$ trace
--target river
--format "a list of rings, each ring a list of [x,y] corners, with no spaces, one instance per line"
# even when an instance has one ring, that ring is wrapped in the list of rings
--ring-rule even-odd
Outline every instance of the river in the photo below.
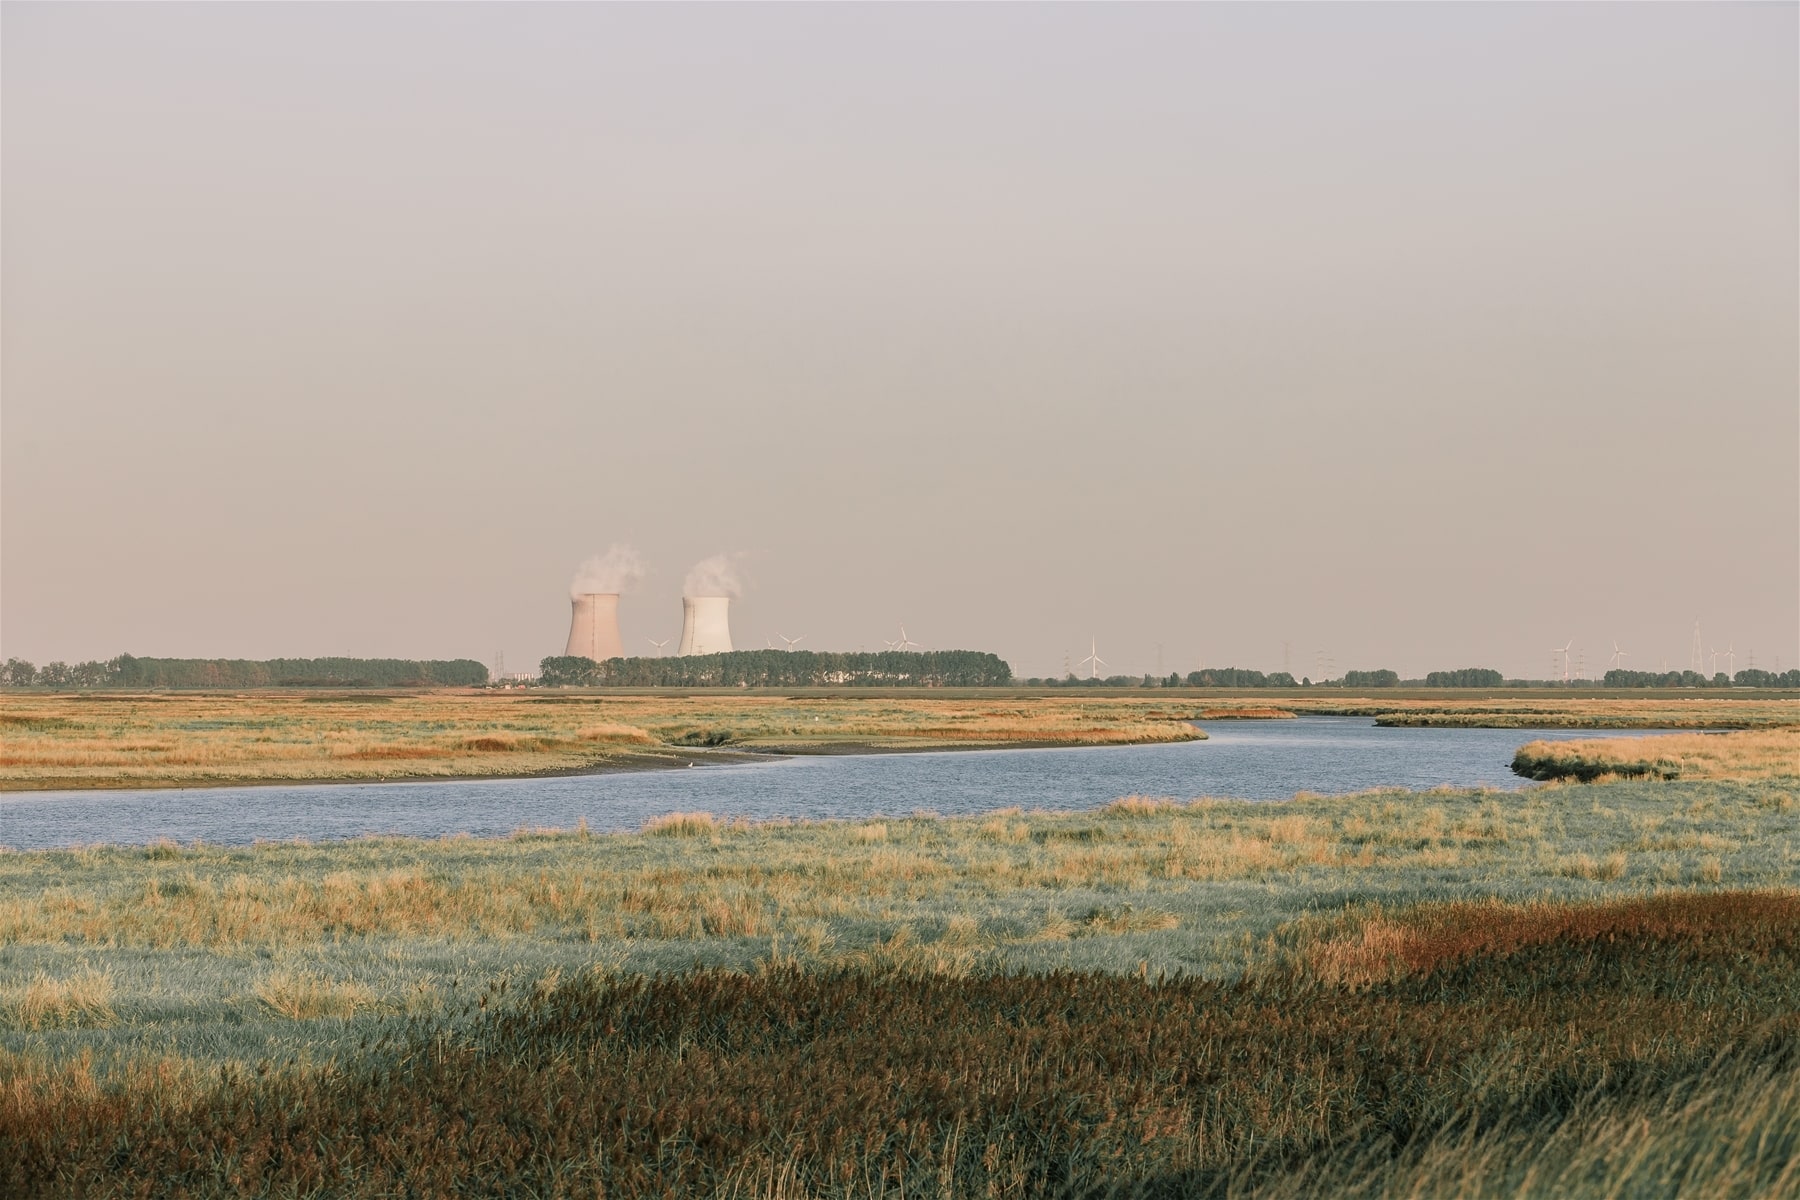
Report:
[[[572,827],[584,819],[595,832],[637,829],[650,817],[677,810],[762,820],[971,814],[1012,806],[1066,810],[1091,809],[1123,795],[1287,799],[1299,791],[1341,793],[1379,787],[1484,786],[1511,790],[1529,785],[1508,768],[1514,750],[1529,739],[1643,735],[1641,731],[1378,728],[1367,718],[1305,717],[1291,720],[1205,722],[1207,741],[1161,745],[774,758],[763,763],[548,778],[18,793],[0,795],[0,845],[29,849],[105,843],[142,844],[163,838],[183,843],[247,844],[257,840],[324,840],[376,834],[496,836],[526,827]]]

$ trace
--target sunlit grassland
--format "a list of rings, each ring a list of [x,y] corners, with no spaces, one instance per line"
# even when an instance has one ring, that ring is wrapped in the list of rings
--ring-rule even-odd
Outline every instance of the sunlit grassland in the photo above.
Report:
[[[735,752],[812,753],[1038,745],[1102,745],[1177,741],[1200,737],[1191,720],[1312,713],[1370,716],[1380,723],[1517,727],[1640,728],[1726,728],[1800,726],[1800,700],[1763,697],[1669,696],[1646,698],[1532,694],[1497,699],[1488,694],[1361,696],[1332,689],[1284,689],[1246,694],[1170,690],[1133,693],[908,695],[631,694],[455,691],[334,694],[300,693],[0,694],[0,789],[159,786],[191,784],[499,776],[676,765]]]
[[[1233,983],[1098,973],[962,973],[873,966],[820,970],[770,962],[751,972],[547,975],[365,1038],[336,1061],[217,1066],[145,1054],[108,1075],[92,1061],[0,1056],[0,1191],[24,1195],[566,1195],[802,1198],[1336,1196],[1774,1197],[1800,1191],[1800,897],[1788,892],[1684,892],[1589,901],[1435,904],[1361,922],[1324,922]]]
[[[677,764],[724,751],[815,753],[846,749],[902,750],[978,746],[1129,744],[1189,740],[1204,736],[1186,721],[1192,705],[1103,698],[794,698],[758,695],[632,696],[444,691],[357,695],[308,695],[295,693],[95,695],[0,695],[0,789],[512,775]]]
[[[1800,697],[1762,693],[1685,695],[1680,692],[1626,696],[1615,694],[1584,695],[1579,691],[1540,691],[1507,695],[1473,689],[1430,695],[1414,692],[1346,694],[1329,689],[1303,689],[1297,692],[1260,693],[1268,702],[1301,714],[1369,716],[1379,725],[1506,728],[1719,729],[1800,726]]]
[[[1097,813],[1002,812],[981,817],[726,826],[705,815],[665,818],[638,835],[530,831],[505,839],[368,839],[338,843],[88,849],[0,854],[0,1045],[43,1052],[165,1045],[186,1054],[234,1058],[336,1042],[384,1015],[424,1012],[506,973],[521,978],[600,965],[625,972],[792,963],[814,969],[895,967],[956,973],[1059,968],[1229,978],[1275,954],[1319,918],[1362,921],[1418,903],[1472,899],[1575,900],[1689,889],[1800,888],[1800,803],[1792,786],[1774,783],[1627,781],[1507,792],[1385,792],[1269,803],[1126,798]],[[30,1016],[27,992],[103,978],[105,1006],[68,1004],[66,1016]]]
[[[1743,731],[1716,735],[1678,734],[1632,739],[1586,739],[1563,742],[1534,741],[1520,748],[1515,757],[1514,770],[1537,779],[1594,779],[1611,775],[1674,779],[1731,779],[1800,782],[1800,727]]]

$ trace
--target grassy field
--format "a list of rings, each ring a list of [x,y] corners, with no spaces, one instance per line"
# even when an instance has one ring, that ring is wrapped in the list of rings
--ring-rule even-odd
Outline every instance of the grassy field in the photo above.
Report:
[[[319,695],[272,691],[247,694],[10,694],[0,697],[0,789],[21,789],[511,775],[678,765],[734,752],[815,753],[1035,745],[1124,744],[1189,740],[1204,736],[1185,721],[1195,711],[1190,703],[1082,698],[791,697],[758,695],[599,696],[592,693],[443,691]]]
[[[0,1067],[0,1189],[15,1195],[535,1195],[831,1197],[1046,1196],[1785,1196],[1800,1189],[1800,897],[1789,894],[1688,893],[1594,904],[1447,905],[1316,931],[1287,958],[1227,983],[1092,973],[970,974],[869,968],[817,971],[777,963],[752,972],[701,971],[649,977],[592,972],[485,992],[456,1019],[428,1017],[390,1026],[338,1060],[205,1069],[188,1060],[141,1057],[111,1077],[34,1057]]]
[[[1515,757],[1514,770],[1535,779],[1592,779],[1615,776],[1679,779],[1800,780],[1800,727],[1737,732],[1723,735],[1676,734],[1639,739],[1601,739],[1558,742],[1533,741],[1521,748]]]
[[[1560,690],[1510,694],[1474,691],[1433,695],[1410,691],[1378,696],[1331,697],[1327,690],[1308,690],[1295,699],[1270,701],[1301,714],[1371,716],[1377,725],[1499,728],[1718,729],[1800,726],[1800,696],[1781,693],[1716,691],[1711,693],[1653,692],[1580,694]]]
[[[1189,721],[1319,714],[1371,716],[1380,724],[1609,728],[1747,728],[1800,726],[1800,701],[1757,694],[1642,697],[1532,693],[1497,699],[1487,693],[1396,694],[1369,698],[1319,688],[1224,694],[1171,690],[1132,693],[1026,694],[1002,690],[935,695],[619,694],[574,691],[508,692],[44,694],[0,693],[0,790],[526,775],[683,765],[738,753],[806,754],[1004,746],[1122,744],[1186,740],[1203,736]]]
[[[1753,732],[1553,745],[1586,779],[1523,791],[1389,791],[1268,803],[1126,797],[1099,811],[752,826],[675,813],[631,835],[535,830],[504,839],[111,848],[0,854],[0,1193],[25,1195],[1218,1196],[1800,1195],[1800,777],[1780,769],[1791,731]],[[1677,778],[1621,776],[1636,761],[1675,763]]]
[[[1070,969],[1230,978],[1272,955],[1306,923],[1448,900],[1592,900],[1684,889],[1800,888],[1800,809],[1792,786],[1775,783],[1627,781],[1509,793],[1391,792],[1267,803],[1126,798],[1097,813],[997,813],[981,818],[736,826],[676,814],[635,835],[535,832],[501,840],[370,839],[319,845],[111,848],[0,854],[0,1046],[61,1054],[158,1046],[203,1059],[279,1055],[362,1035],[364,1018],[425,1011],[500,977],[579,972],[596,963],[632,972],[793,962],[817,969],[902,966],[955,973]],[[46,996],[105,994],[104,1021],[72,1001],[66,1022]],[[296,1023],[293,1013],[350,1019]]]

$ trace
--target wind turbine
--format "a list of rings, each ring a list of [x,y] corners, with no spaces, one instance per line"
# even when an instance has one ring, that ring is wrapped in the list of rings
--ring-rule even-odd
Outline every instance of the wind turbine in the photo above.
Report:
[[[1570,653],[1573,643],[1572,638],[1561,648],[1553,648],[1553,656],[1560,655],[1562,659],[1562,682],[1569,683]]]
[[[1616,669],[1622,669],[1622,660],[1628,656],[1628,652],[1623,652],[1616,640],[1613,643],[1614,649],[1614,653],[1610,661],[1612,667]]]
[[[1097,639],[1091,639],[1091,654],[1082,660],[1080,664],[1090,666],[1090,679],[1097,678],[1097,670],[1099,666],[1109,665],[1097,656]]]
[[[889,651],[893,651],[897,649],[900,643],[884,639],[883,643],[885,648]]]
[[[908,650],[919,647],[921,644],[911,641],[907,635],[903,623],[900,627],[900,639],[895,645],[902,651]]]
[[[804,639],[806,635],[801,635],[794,638],[788,638],[784,635],[778,634],[776,636],[785,642],[787,650],[791,652],[798,643]]]
[[[1728,649],[1725,653],[1728,665],[1727,670],[1729,675],[1735,677],[1735,663],[1734,641],[1728,644]]]
[[[664,639],[660,641],[653,639],[648,639],[650,644],[657,648],[659,658],[663,655],[664,650],[672,639]]]
[[[1712,674],[1717,674],[1717,664],[1720,653],[1714,648],[1710,648],[1711,660]]]

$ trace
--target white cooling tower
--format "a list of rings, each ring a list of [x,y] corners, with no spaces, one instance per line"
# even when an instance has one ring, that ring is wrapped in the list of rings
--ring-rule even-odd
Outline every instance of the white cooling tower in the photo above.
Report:
[[[733,648],[729,628],[729,596],[703,596],[683,598],[684,614],[682,631],[678,652],[682,656],[731,652]]]
[[[572,622],[565,655],[586,657],[598,662],[624,656],[618,621],[619,596],[615,593],[588,593],[572,597]]]

